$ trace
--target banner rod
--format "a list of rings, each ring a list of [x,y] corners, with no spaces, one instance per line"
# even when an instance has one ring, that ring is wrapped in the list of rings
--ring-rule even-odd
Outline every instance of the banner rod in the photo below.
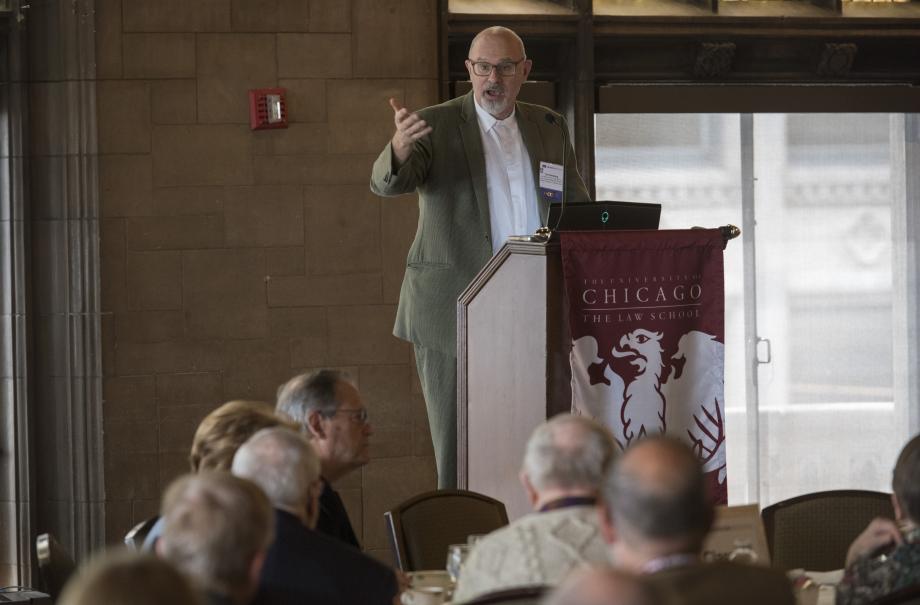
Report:
[[[723,251],[727,245],[727,242],[740,236],[741,234],[741,229],[734,225],[731,224],[718,227],[723,239]],[[694,226],[690,229],[707,229],[704,227]]]

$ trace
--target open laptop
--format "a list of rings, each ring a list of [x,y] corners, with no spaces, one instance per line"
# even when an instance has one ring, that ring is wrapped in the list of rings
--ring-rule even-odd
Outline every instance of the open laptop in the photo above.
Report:
[[[554,231],[626,230],[658,229],[661,210],[661,204],[618,201],[572,202],[563,204],[555,203],[550,206],[547,223],[548,227]]]

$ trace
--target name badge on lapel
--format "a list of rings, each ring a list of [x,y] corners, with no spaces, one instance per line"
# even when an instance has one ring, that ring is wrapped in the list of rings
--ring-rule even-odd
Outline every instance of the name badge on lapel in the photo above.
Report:
[[[544,199],[550,202],[560,202],[562,199],[562,193],[564,185],[564,169],[562,165],[543,161],[541,161],[539,171],[539,184],[540,196]]]

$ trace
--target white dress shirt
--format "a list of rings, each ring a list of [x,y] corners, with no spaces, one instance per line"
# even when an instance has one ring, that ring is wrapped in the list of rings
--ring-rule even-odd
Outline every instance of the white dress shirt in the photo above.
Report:
[[[530,235],[541,226],[531,160],[520,133],[514,111],[505,120],[498,120],[475,103],[484,151],[490,217],[493,254],[501,248],[510,235]]]

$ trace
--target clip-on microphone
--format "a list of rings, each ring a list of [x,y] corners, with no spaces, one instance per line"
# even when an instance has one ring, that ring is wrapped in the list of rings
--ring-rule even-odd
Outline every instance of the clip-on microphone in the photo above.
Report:
[[[552,112],[545,113],[545,120],[550,124],[558,126],[562,133],[563,138],[562,155],[562,171],[563,175],[562,184],[561,207],[560,213],[555,224],[551,230],[547,224],[549,216],[549,209],[541,227],[534,234],[535,238],[541,241],[548,241],[559,225],[564,212],[566,196],[566,177],[565,173],[566,155],[568,144],[568,135],[567,130],[561,122],[556,117]]]

